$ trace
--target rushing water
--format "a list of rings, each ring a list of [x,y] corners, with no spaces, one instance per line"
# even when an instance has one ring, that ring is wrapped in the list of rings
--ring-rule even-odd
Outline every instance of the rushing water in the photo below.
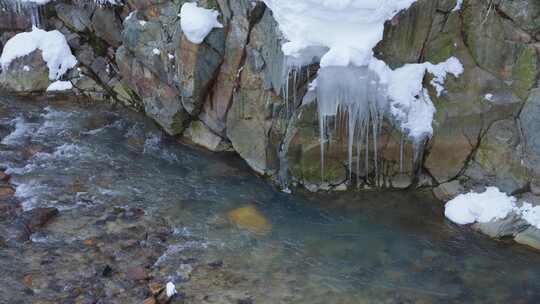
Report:
[[[73,102],[16,100],[0,97],[0,165],[8,168],[24,209],[53,205],[61,211],[58,221],[102,205],[141,207],[149,214],[166,218],[175,229],[167,251],[155,261],[155,267],[168,274],[181,290],[214,294],[192,303],[229,303],[225,299],[236,291],[248,294],[257,303],[540,303],[540,255],[522,246],[490,240],[467,229],[458,228],[443,219],[441,203],[424,193],[374,192],[315,195],[304,193],[285,195],[251,173],[242,162],[231,155],[216,155],[183,146],[166,137],[150,122],[139,115],[126,110],[80,105]],[[230,273],[230,277],[209,281],[207,274],[194,271],[191,278],[184,277],[187,257],[195,255],[206,262],[220,260]],[[42,232],[32,237],[35,243],[69,243],[91,232],[64,228]],[[251,209],[249,224],[232,225],[230,211]],[[14,269],[18,263],[0,263]]]

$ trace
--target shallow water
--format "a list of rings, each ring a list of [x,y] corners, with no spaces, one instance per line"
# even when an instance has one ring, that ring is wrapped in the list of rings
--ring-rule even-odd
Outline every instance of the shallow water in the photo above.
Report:
[[[189,293],[204,293],[205,297],[193,303],[226,303],[240,293],[258,303],[540,303],[540,254],[518,245],[490,240],[465,228],[459,228],[444,220],[442,205],[426,193],[372,192],[317,195],[300,192],[291,196],[278,191],[267,182],[257,177],[234,155],[218,155],[184,146],[165,136],[148,120],[127,110],[83,105],[71,102],[14,100],[0,97],[0,166],[7,168],[16,187],[16,195],[23,203],[24,209],[53,205],[61,211],[58,224],[32,237],[34,243],[56,243],[58,247],[82,239],[95,232],[64,223],[61,218],[76,217],[104,205],[143,208],[147,213],[166,218],[175,230],[168,249],[154,264],[157,272],[165,273],[179,288]],[[204,271],[193,270],[187,261],[191,256],[209,263],[217,261],[227,269],[227,277],[218,277]],[[239,221],[232,215],[235,211],[246,211]],[[8,264],[16,268],[18,260]]]

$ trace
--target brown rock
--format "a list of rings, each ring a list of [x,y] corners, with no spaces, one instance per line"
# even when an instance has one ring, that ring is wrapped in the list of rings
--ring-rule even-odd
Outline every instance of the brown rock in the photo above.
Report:
[[[138,281],[140,280],[144,280],[148,278],[148,275],[145,269],[141,267],[130,267],[129,269],[128,267],[126,274],[129,279]]]
[[[13,188],[8,186],[9,187],[0,187],[0,199],[7,199],[13,197],[14,193],[15,195],[15,191]]]
[[[59,213],[58,209],[54,208],[37,208],[23,213],[22,216],[24,222],[27,228],[32,232],[47,225],[50,221],[56,217]]]
[[[143,304],[155,304],[157,303],[154,297],[150,297],[146,299],[143,302]]]
[[[22,282],[25,286],[31,289],[33,285],[33,279],[31,274],[30,274],[23,276]]]
[[[156,282],[151,282],[148,286],[148,287],[150,291],[154,296],[159,294],[164,288],[160,283]]]
[[[6,181],[10,179],[10,176],[3,171],[0,171],[0,180],[2,181]]]
[[[83,244],[86,246],[94,246],[95,244],[95,240],[91,239],[87,239],[83,241]]]

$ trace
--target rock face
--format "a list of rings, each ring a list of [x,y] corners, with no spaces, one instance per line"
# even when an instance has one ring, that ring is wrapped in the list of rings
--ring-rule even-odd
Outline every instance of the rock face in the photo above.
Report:
[[[464,0],[461,10],[454,10],[457,0],[420,0],[385,24],[384,38],[375,49],[375,55],[395,68],[408,63],[441,62],[452,56],[459,58],[466,70],[459,78],[447,77],[444,94],[437,97],[426,76],[424,87],[429,89],[437,110],[434,123],[434,136],[424,145],[413,164],[413,149],[390,122],[385,123],[377,145],[378,158],[375,164],[373,147],[369,150],[370,160],[354,159],[350,169],[347,159],[347,144],[340,128],[331,131],[322,164],[316,103],[301,104],[309,83],[314,77],[318,67],[312,66],[287,76],[283,68],[282,37],[270,10],[262,2],[213,0],[198,1],[198,5],[219,11],[223,29],[214,29],[200,45],[189,42],[181,31],[179,11],[185,1],[129,0],[122,6],[99,6],[64,0],[47,5],[44,18],[48,29],[56,28],[64,33],[80,64],[80,70],[70,74],[76,93],[123,103],[144,111],[167,132],[214,151],[233,149],[258,173],[273,177],[285,189],[291,184],[300,183],[312,190],[349,186],[396,188],[431,186],[441,198],[448,199],[462,191],[487,185],[494,185],[509,193],[531,193],[540,195],[540,125],[537,119],[540,109],[538,82],[540,40],[540,3],[530,0],[499,1]],[[43,65],[36,54],[12,63],[17,66],[29,66],[35,73],[29,78],[18,68],[3,72],[0,81],[4,90],[19,92],[44,91]],[[29,28],[25,16],[2,12],[0,16],[0,44],[16,32]]]

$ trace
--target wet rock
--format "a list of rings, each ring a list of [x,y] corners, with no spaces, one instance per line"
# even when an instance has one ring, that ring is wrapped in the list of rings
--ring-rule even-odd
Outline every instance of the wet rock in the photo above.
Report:
[[[102,276],[105,277],[110,277],[112,275],[113,271],[113,269],[108,265],[106,265],[103,269],[101,273]]]
[[[223,267],[224,264],[222,260],[217,260],[219,261],[215,261],[208,264],[209,267],[210,265],[210,267],[215,269]]]
[[[59,213],[58,209],[54,208],[38,208],[26,211],[16,218],[9,228],[10,234],[15,240],[21,241],[25,241],[29,240],[31,235],[36,232],[41,228],[45,227],[50,221],[57,217]]]
[[[475,223],[472,227],[477,230],[493,238],[501,238],[506,237],[513,236],[526,229],[530,225],[518,215],[513,213],[503,219],[495,220],[485,223]]]
[[[433,192],[436,197],[440,200],[444,202],[450,201],[458,195],[464,192],[466,190],[465,189],[457,179],[453,181],[446,183],[444,183],[433,189]]]
[[[28,211],[24,212],[21,216],[24,222],[26,227],[31,231],[31,233],[36,231],[41,228],[45,227],[49,222],[59,215],[59,210],[55,208],[38,208]]]
[[[0,171],[0,181],[8,181],[10,179],[10,175],[6,174],[4,171]]]
[[[224,140],[224,138],[216,134],[206,126],[203,122],[199,121],[193,121],[190,125],[184,134],[184,137],[190,140],[194,144],[202,147],[207,149],[211,151],[221,151],[228,150],[229,146]]]
[[[243,299],[239,299],[237,302],[237,304],[253,304],[254,302],[252,298],[245,298]]]
[[[148,297],[150,298],[146,298],[143,302],[143,304],[155,304],[157,303],[155,298],[153,297]]]
[[[540,250],[540,229],[536,229],[538,228],[531,226],[525,230],[524,231],[517,234],[514,239],[517,243],[523,244],[529,246],[538,250]]]
[[[0,188],[0,199],[4,200],[9,198],[13,197],[15,193],[15,189],[9,186],[3,186],[1,187]]]
[[[246,206],[230,211],[227,215],[230,221],[234,223],[238,228],[246,230],[259,235],[265,235],[271,232],[272,226],[265,217],[257,210],[255,206]]]
[[[126,272],[126,276],[131,280],[139,281],[142,280],[146,280],[148,277],[147,271],[144,268],[140,267],[129,267]]]
[[[148,288],[153,296],[157,295],[164,290],[165,287],[161,284],[157,282],[151,282],[150,284],[149,282]]]

